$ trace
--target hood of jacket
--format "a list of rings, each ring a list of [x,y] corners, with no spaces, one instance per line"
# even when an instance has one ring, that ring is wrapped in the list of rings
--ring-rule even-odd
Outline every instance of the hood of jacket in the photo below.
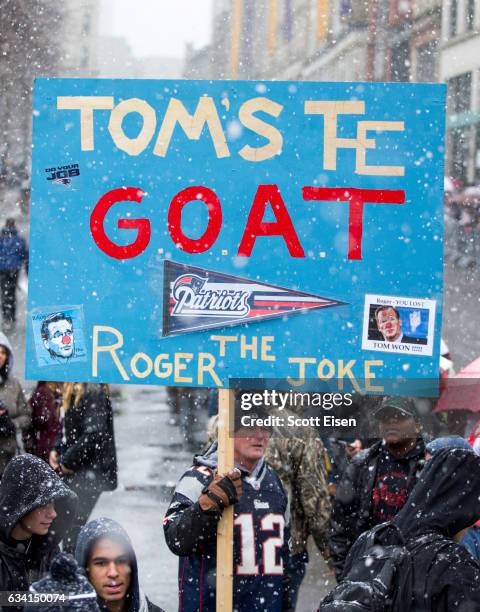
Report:
[[[263,456],[257,463],[251,474],[241,465],[236,463],[235,466],[240,470],[245,481],[253,486],[254,489],[257,489],[266,472],[267,465]],[[218,442],[214,441],[203,454],[194,456],[194,465],[200,465],[205,466],[213,470],[217,470],[218,460]]]
[[[7,349],[8,355],[8,363],[9,371],[12,372],[14,364],[13,348],[9,340],[6,335],[2,332],[0,330],[0,345],[2,345]]]
[[[474,524],[480,518],[480,457],[470,450],[457,448],[441,450],[426,464],[405,505],[393,520],[407,539],[432,531],[451,538],[461,530]]]
[[[46,462],[31,454],[24,454],[15,457],[8,463],[0,483],[0,539],[5,542],[9,540],[13,528],[23,516],[39,507],[54,502],[57,515],[48,533],[44,536],[34,536],[37,542],[54,545],[59,543],[63,537],[67,528],[74,518],[77,504],[77,495],[70,490]]]
[[[3,227],[1,230],[1,236],[4,237],[18,236],[18,231],[16,227]]]
[[[75,553],[75,557],[79,565],[86,570],[91,551],[94,544],[100,539],[106,537],[121,543],[126,549],[130,564],[131,570],[131,582],[129,590],[130,601],[129,612],[142,612],[145,610],[146,602],[145,596],[141,590],[139,584],[137,559],[130,539],[128,535],[121,525],[112,519],[102,517],[91,521],[82,528],[78,536]]]

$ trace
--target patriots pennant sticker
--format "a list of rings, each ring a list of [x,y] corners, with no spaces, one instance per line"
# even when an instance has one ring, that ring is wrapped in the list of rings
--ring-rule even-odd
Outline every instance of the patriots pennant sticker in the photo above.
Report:
[[[345,302],[233,276],[165,260],[164,264],[163,307],[163,323],[162,336],[168,336],[212,328],[243,324],[323,308],[344,305]]]

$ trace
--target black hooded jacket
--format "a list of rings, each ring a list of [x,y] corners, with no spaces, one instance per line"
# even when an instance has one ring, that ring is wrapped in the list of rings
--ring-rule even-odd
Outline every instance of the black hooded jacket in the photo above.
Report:
[[[385,445],[380,441],[357,454],[347,466],[338,485],[332,508],[330,537],[329,544],[337,578],[341,576],[344,568],[345,560],[350,549],[360,535],[382,521],[375,520],[373,516],[373,493],[380,461],[388,452]],[[407,495],[411,492],[424,465],[425,455],[425,443],[423,438],[419,438],[415,447],[402,459],[397,460],[405,464],[405,469],[408,473],[406,487]]]
[[[440,451],[427,464],[403,508],[391,522],[400,529],[412,558],[413,578],[413,598],[411,612],[478,612],[480,608],[480,567],[467,550],[453,541],[453,537],[464,528],[469,527],[480,517],[480,458],[471,451],[457,448]],[[351,549],[345,565],[346,574],[369,534],[364,534]],[[385,545],[394,543],[384,540]]]
[[[87,385],[85,393],[77,406],[71,406],[65,415],[62,433],[58,436],[54,447],[60,456],[62,464],[75,473],[86,472],[92,472],[101,490],[115,490],[117,486],[117,461],[114,434],[112,406],[107,394],[96,385]]]
[[[82,528],[78,537],[75,553],[75,557],[80,567],[86,570],[93,545],[100,539],[104,537],[114,538],[118,542],[122,543],[126,550],[129,560],[131,571],[131,582],[127,595],[129,599],[129,612],[163,612],[160,608],[148,600],[141,590],[139,583],[137,559],[131,542],[127,534],[120,524],[113,520],[108,518],[100,518],[91,521]],[[98,599],[99,606],[102,611],[107,609],[103,601]]]
[[[58,551],[58,546],[70,522],[74,519],[77,502],[77,496],[66,486],[55,472],[42,460],[30,454],[24,454],[13,458],[7,466],[0,484],[0,590],[27,591],[30,584],[47,573],[52,559]],[[44,536],[33,535],[30,541],[18,542],[11,537],[11,532],[20,519],[37,508],[53,502],[57,515],[48,533]]]
[[[451,540],[461,530],[471,526],[480,518],[480,457],[466,449],[448,449],[438,453],[428,462],[406,504],[394,520],[406,539],[413,558],[415,609],[419,612],[472,612],[480,610],[480,567],[465,548]]]

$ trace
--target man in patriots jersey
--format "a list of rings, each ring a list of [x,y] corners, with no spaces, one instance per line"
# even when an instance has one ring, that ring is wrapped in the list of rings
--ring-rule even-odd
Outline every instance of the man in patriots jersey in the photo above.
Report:
[[[195,456],[193,465],[184,473],[177,486],[164,520],[165,537],[170,550],[179,557],[179,612],[215,612],[216,558],[216,545],[217,525],[225,507],[234,504],[234,548],[233,589],[234,609],[239,612],[284,612],[292,609],[288,600],[288,578],[283,571],[288,556],[286,519],[287,509],[287,495],[276,473],[265,462],[264,456],[269,440],[269,429],[256,427],[240,427],[235,434],[234,449],[235,469],[225,475],[217,474],[217,442],[213,443],[204,455]]]

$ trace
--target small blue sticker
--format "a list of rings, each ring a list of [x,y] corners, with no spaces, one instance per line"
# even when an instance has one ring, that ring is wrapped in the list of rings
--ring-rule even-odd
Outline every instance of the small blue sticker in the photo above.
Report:
[[[31,317],[38,366],[66,365],[87,360],[87,353],[85,341],[83,310],[82,306],[63,306],[55,307],[38,308],[31,312]]]

